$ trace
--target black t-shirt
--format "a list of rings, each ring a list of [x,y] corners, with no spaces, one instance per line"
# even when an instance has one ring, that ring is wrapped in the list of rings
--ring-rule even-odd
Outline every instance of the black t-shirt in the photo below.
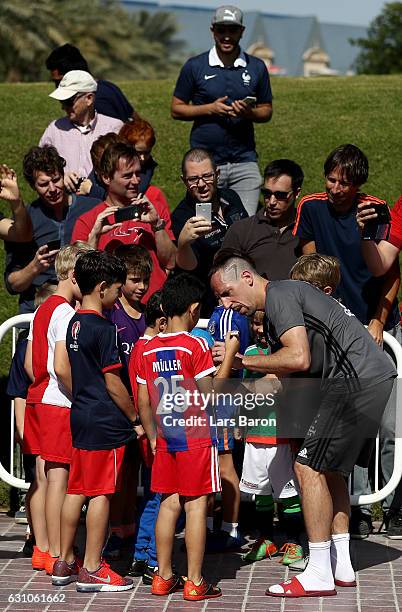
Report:
[[[200,316],[209,317],[217,303],[216,299],[210,288],[209,279],[209,273],[211,269],[214,256],[221,247],[226,233],[228,229],[234,222],[249,217],[238,194],[232,190],[228,189],[218,189],[217,193],[222,210],[223,218],[215,214],[212,215],[212,231],[204,237],[199,238],[192,243],[192,249],[197,259],[198,264],[196,269],[192,271],[207,287],[207,296],[203,303]],[[186,197],[181,201],[171,215],[173,232],[177,241],[181,231],[188,220],[196,215],[196,201],[187,193]]]
[[[71,410],[71,427],[73,447],[88,450],[104,450],[117,448],[125,444],[134,437],[133,429],[129,420],[113,401],[107,390],[104,377],[105,373],[122,367],[121,356],[121,350],[115,325],[96,312],[81,310],[76,313],[69,323],[67,333],[66,344],[71,366],[73,396]]]
[[[307,333],[311,356],[311,364],[306,376],[316,376],[325,379],[358,379],[374,385],[396,376],[395,368],[387,355],[375,342],[363,325],[350,311],[337,301],[309,283],[302,281],[285,280],[270,282],[267,287],[265,311],[267,319],[267,338],[274,351],[280,348],[280,336],[296,326],[305,326]]]
[[[301,253],[299,238],[292,234],[294,223],[292,223],[281,231],[278,227],[273,226],[270,220],[264,213],[263,207],[254,215],[245,220],[234,223],[226,233],[223,243],[223,248],[232,248],[247,254],[253,261],[257,272],[262,276],[270,280],[281,280],[289,278],[289,274],[292,267],[296,262]]]

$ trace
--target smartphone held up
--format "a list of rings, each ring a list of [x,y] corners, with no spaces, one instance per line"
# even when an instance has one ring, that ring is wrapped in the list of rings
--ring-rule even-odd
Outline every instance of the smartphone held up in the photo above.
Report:
[[[376,241],[383,240],[387,240],[389,236],[391,225],[391,213],[386,203],[378,204],[373,203],[363,207],[366,209],[374,209],[377,216],[376,218],[366,221],[362,235],[362,240],[372,240]]]
[[[210,225],[212,221],[212,204],[211,202],[207,202],[203,203],[198,202],[197,204],[196,202],[196,217],[203,217]]]

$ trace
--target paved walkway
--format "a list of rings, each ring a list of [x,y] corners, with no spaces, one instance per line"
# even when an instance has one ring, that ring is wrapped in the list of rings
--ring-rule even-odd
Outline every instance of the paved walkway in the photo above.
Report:
[[[206,557],[205,572],[207,578],[218,582],[223,591],[223,598],[198,603],[184,602],[178,593],[166,598],[157,598],[150,595],[150,588],[143,585],[139,579],[135,579],[135,589],[124,593],[101,593],[90,595],[76,593],[73,584],[60,589],[52,587],[43,572],[32,572],[29,559],[23,557],[20,551],[23,545],[25,529],[24,525],[17,525],[6,515],[0,513],[0,611],[53,611],[74,612],[83,611],[96,612],[101,611],[114,612],[150,610],[154,612],[213,610],[250,611],[285,612],[393,612],[402,610],[402,541],[390,541],[383,536],[373,535],[367,541],[353,543],[352,548],[358,583],[357,588],[349,589],[338,588],[338,595],[334,597],[315,599],[283,600],[266,597],[264,593],[267,586],[287,578],[287,571],[276,559],[266,560],[250,565],[243,565],[239,554],[227,555],[210,555]],[[178,552],[175,558],[179,571],[184,571],[182,553]]]

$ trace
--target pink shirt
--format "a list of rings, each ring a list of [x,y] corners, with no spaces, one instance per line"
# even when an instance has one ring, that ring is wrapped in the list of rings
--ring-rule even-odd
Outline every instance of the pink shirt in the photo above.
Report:
[[[110,132],[117,133],[123,125],[122,121],[118,119],[95,113],[95,117],[90,123],[85,131],[81,131],[76,125],[72,123],[68,117],[63,117],[51,122],[40,139],[39,146],[52,145],[56,148],[58,152],[66,161],[65,172],[68,173],[74,171],[80,176],[88,176],[92,169],[92,161],[90,155],[90,150],[93,143],[99,137]]]

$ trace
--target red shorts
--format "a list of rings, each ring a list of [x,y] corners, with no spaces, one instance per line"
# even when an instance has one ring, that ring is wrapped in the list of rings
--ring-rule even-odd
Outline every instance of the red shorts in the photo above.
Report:
[[[72,442],[70,424],[70,408],[41,403],[36,405],[38,409],[40,430],[40,455],[42,459],[51,462],[67,464],[71,463],[72,449]]]
[[[218,454],[216,446],[211,446],[184,451],[170,452],[157,450],[154,459],[152,470],[151,490],[157,493],[177,493],[182,496],[193,497],[221,491]]]
[[[69,494],[80,494],[89,497],[112,494],[120,490],[121,482],[122,468],[125,451],[125,445],[116,449],[104,450],[88,450],[73,448],[70,469],[67,492]]]
[[[23,449],[23,454],[29,454],[40,455],[39,420],[38,405],[27,403],[26,404],[24,419]]]

